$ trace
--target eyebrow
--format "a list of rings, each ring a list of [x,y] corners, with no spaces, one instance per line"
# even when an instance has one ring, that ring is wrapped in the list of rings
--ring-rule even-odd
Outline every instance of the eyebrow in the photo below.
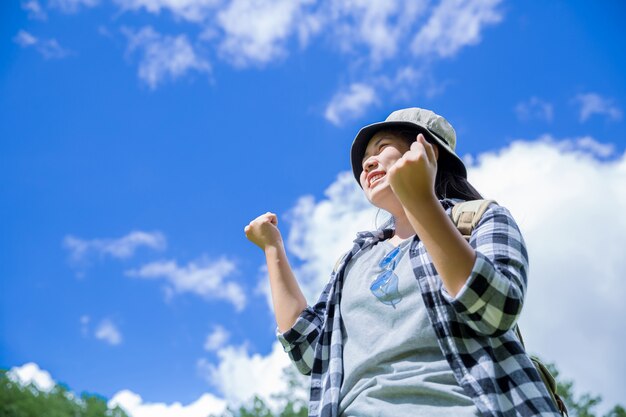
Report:
[[[371,146],[374,148],[379,144],[379,142],[387,138],[387,136],[385,135],[380,137],[374,142],[375,143]],[[369,155],[368,156],[367,149],[362,159],[361,164],[366,160]]]

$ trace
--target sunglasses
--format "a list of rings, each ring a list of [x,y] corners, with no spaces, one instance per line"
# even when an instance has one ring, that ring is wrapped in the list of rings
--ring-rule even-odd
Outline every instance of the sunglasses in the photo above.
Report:
[[[402,297],[398,290],[398,277],[394,270],[398,262],[401,249],[400,245],[386,255],[379,263],[379,267],[383,269],[383,270],[373,282],[370,287],[371,291],[382,304],[391,305],[395,310],[395,305],[399,303],[402,299]]]

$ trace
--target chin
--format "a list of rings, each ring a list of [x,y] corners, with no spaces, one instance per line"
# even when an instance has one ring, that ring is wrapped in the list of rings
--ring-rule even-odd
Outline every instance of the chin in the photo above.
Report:
[[[386,211],[390,213],[396,212],[398,208],[402,208],[402,204],[396,196],[391,187],[388,183],[383,183],[385,184],[380,184],[366,193],[366,197],[370,203],[376,207]]]
[[[380,184],[373,189],[370,189],[366,195],[367,198],[370,203],[377,207],[384,209],[385,203],[390,198],[396,198],[389,186],[385,184]]]

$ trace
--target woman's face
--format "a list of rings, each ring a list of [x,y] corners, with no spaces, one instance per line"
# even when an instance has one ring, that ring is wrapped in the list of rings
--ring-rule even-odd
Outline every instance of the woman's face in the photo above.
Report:
[[[378,207],[384,208],[388,203],[389,198],[396,198],[392,191],[388,181],[387,174],[388,170],[401,158],[404,153],[410,149],[410,146],[402,136],[388,131],[379,131],[370,140],[366,148],[362,164],[363,170],[360,176],[360,183],[368,200]]]

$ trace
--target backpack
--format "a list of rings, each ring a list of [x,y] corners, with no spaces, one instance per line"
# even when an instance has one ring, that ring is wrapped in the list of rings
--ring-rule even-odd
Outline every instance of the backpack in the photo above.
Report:
[[[472,201],[460,202],[453,207],[451,217],[455,225],[467,241],[469,241],[471,234],[490,204],[497,202],[494,200],[470,200]],[[533,355],[529,356],[547,388],[557,409],[562,416],[568,416],[568,411],[563,401],[557,392],[557,385],[555,379],[539,358]],[[526,350],[518,324],[515,327],[515,332],[522,346]]]

